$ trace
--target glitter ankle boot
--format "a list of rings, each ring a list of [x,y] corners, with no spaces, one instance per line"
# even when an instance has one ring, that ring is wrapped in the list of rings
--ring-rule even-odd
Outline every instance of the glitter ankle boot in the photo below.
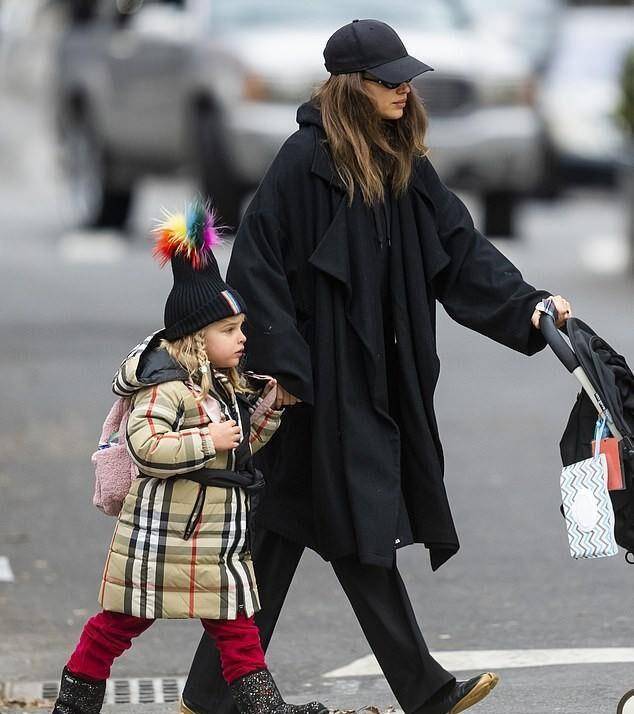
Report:
[[[65,667],[63,671],[60,686],[59,694],[52,714],[99,714],[104,700],[106,685],[106,681],[87,681],[73,674]]]
[[[237,708],[240,714],[327,714],[328,710],[324,705],[318,702],[312,702],[301,705],[294,705],[286,703],[282,697],[271,674],[266,668],[249,674],[238,679],[229,686]]]

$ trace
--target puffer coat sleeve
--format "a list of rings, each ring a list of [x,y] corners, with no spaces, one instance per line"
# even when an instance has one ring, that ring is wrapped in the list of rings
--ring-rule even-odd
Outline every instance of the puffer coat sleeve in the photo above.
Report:
[[[250,435],[250,440],[251,450],[254,454],[268,442],[280,426],[283,411],[270,408],[259,410],[256,408],[251,416]]]
[[[215,458],[216,454],[213,442],[207,427],[196,427],[178,430],[184,414],[183,400],[187,390],[186,386],[179,382],[167,382],[140,390],[133,399],[132,407],[127,426],[127,447],[132,458],[143,474],[165,478],[203,468],[207,463]]]
[[[420,169],[423,173],[425,186],[433,204],[439,238],[445,251],[450,259],[447,266],[435,279],[436,295],[448,314],[459,323],[517,351],[531,355],[545,347],[545,342],[540,332],[531,325],[531,318],[536,304],[551,294],[525,282],[520,272],[492,243],[477,230],[467,209],[460,199],[443,184],[429,160],[424,158]]]

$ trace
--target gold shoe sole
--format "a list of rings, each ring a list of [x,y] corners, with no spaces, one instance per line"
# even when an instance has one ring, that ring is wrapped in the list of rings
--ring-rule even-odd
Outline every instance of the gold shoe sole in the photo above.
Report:
[[[491,672],[483,674],[475,686],[469,692],[466,696],[462,699],[450,710],[449,714],[459,714],[477,703],[486,697],[495,687],[499,682],[499,676]]]
[[[196,712],[188,707],[181,698],[180,707],[180,711],[179,709],[180,714],[196,714]]]

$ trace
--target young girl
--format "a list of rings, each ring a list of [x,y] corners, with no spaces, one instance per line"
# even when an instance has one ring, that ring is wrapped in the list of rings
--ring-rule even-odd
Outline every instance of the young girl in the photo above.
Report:
[[[277,387],[274,379],[237,371],[247,341],[242,329],[246,311],[243,299],[222,280],[212,248],[218,241],[207,207],[195,202],[184,215],[169,216],[158,228],[155,252],[163,264],[170,260],[175,281],[165,307],[165,328],[137,347],[123,363],[113,385],[116,393],[132,398],[126,434],[128,451],[140,472],[124,501],[109,550],[99,595],[103,611],[87,621],[77,646],[64,670],[54,714],[91,714],[100,712],[112,663],[158,618],[200,618],[203,626],[217,644],[224,674],[240,714],[319,714],[327,709],[316,702],[295,707],[284,702],[267,668],[253,614],[260,608],[250,553],[251,521],[262,477],[252,464],[252,453],[266,444],[279,425],[282,412],[271,409]]]

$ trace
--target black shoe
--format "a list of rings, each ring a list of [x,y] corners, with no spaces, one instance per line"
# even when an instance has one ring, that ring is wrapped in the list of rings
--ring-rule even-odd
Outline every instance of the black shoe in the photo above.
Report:
[[[234,681],[230,686],[230,690],[240,714],[326,714],[328,710],[323,704],[316,702],[300,705],[289,704],[284,701],[270,673],[266,668],[249,674]]]
[[[205,713],[213,710],[210,707],[202,708],[198,705],[195,706],[187,701],[184,696],[181,696],[179,714],[207,714]]]
[[[60,685],[59,694],[52,714],[99,714],[105,697],[106,681],[87,681],[73,674],[65,667],[62,674]]]
[[[198,714],[190,704],[182,697],[180,703],[179,714]]]
[[[466,681],[457,681],[454,686],[449,692],[445,693],[438,699],[434,698],[417,710],[417,714],[459,714],[485,698],[498,683],[499,679],[498,675],[489,672],[484,673]]]

